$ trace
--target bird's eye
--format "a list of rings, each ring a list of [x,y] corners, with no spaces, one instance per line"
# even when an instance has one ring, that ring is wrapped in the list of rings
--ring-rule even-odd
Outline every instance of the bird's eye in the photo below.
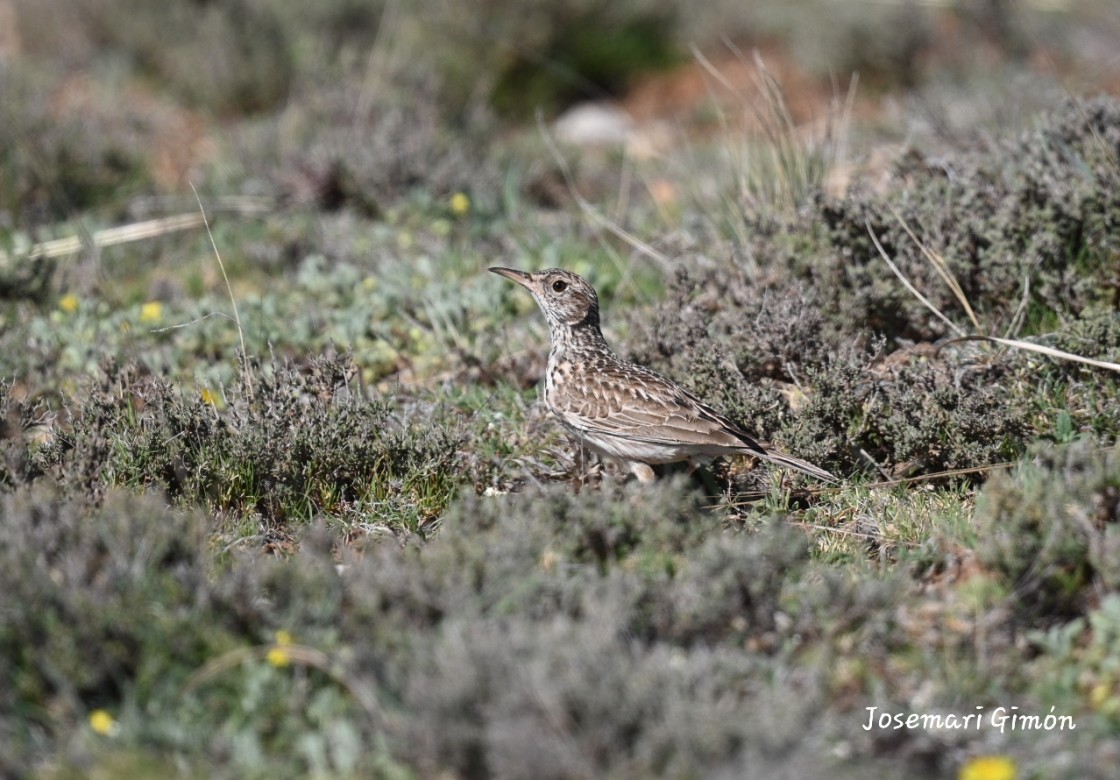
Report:
[[[551,286],[554,292],[560,293],[567,289],[568,285],[566,281],[557,279],[559,280],[554,281]]]

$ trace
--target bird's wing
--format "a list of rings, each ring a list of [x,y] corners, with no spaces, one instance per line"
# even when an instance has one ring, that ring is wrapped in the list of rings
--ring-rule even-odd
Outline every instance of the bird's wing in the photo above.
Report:
[[[565,394],[552,405],[555,412],[572,428],[638,441],[653,442],[673,442],[700,447],[734,450],[751,450],[764,457],[766,448],[729,419],[705,404],[676,384],[656,373],[638,366],[627,365],[620,371],[600,370],[578,377],[584,392]]]
[[[834,475],[808,462],[775,450],[754,438],[734,422],[665,377],[639,366],[620,364],[618,370],[597,370],[577,377],[583,392],[561,394],[549,402],[553,410],[570,429],[589,435],[605,436],[647,444],[695,447],[697,452],[711,455],[726,451],[747,452],[771,462],[798,470],[828,482],[839,482]]]

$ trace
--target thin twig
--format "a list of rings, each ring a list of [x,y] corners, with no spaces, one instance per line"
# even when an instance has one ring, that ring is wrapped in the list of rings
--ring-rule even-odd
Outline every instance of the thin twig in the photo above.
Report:
[[[538,112],[536,119],[541,136],[561,171],[570,193],[583,213],[596,223],[627,243],[634,249],[663,264],[667,269],[672,264],[670,258],[608,218],[599,213],[597,209],[581,195],[577,188],[571,171],[557,144],[545,125],[542,114]]]
[[[1106,369],[1113,371],[1120,372],[1120,364],[1112,362],[1093,359],[1026,341],[982,335],[962,335],[941,345],[943,347],[960,342],[978,340],[988,341],[1022,350],[1034,352],[1058,359],[1071,361]]]
[[[230,316],[220,312],[213,312],[186,322],[168,326],[167,327],[151,329],[150,333],[163,333],[192,326],[213,317],[222,317],[231,320]]]
[[[143,221],[122,226],[96,231],[83,240],[83,236],[71,236],[47,241],[33,245],[23,258],[27,260],[56,258],[79,253],[85,246],[103,247],[138,241],[200,226],[205,223],[199,214],[190,213]],[[7,253],[0,252],[0,261],[9,261]]]
[[[979,340],[1045,355],[1057,359],[1071,361],[1119,372],[1120,364],[1089,358],[1027,341],[977,334],[969,335],[951,321],[914,287],[901,271],[891,260],[876,237],[868,219],[864,221],[873,242],[886,263],[910,292],[955,332],[957,337],[940,345],[939,349],[956,343]],[[939,271],[966,308],[974,324],[979,326],[963,293],[946,269],[943,274],[932,254],[925,249],[903,221],[903,226]]]
[[[1023,291],[1018,305],[1004,334],[1004,338],[1010,338],[1018,333],[1026,314],[1027,307],[1029,303],[1030,295],[1030,273],[1024,273],[1022,289]]]
[[[965,331],[951,321],[940,311],[920,292],[915,288],[901,271],[893,262],[883,248],[874,232],[869,220],[865,220],[865,226],[875,246],[884,260],[907,289],[936,316],[941,320],[955,333],[959,336],[965,336]]]
[[[236,301],[224,264],[214,238],[201,200],[192,181],[190,185],[198,203],[202,220],[218,263],[230,298],[240,342],[243,369],[247,388],[251,397],[253,392],[251,374],[247,371],[248,360],[243,331]]]
[[[993,464],[964,468],[948,470],[911,477],[895,479],[886,479],[858,486],[864,489],[892,487],[935,480],[950,477],[984,473],[999,469],[1007,469],[1020,465],[1020,462],[1002,462]],[[728,503],[725,505],[733,508],[748,505],[753,502],[764,498],[769,494],[761,491],[738,494],[743,500]],[[818,486],[804,491],[808,495],[817,495],[835,492],[847,488],[848,484]],[[717,508],[723,504],[713,504],[704,508],[713,509]]]
[[[968,300],[958,282],[949,269],[947,264],[942,256],[929,248],[920,240],[910,226],[892,204],[888,206],[893,215],[948,286],[964,309],[969,319],[976,329],[980,330],[980,324]]]
[[[205,224],[202,216],[194,212],[145,220],[92,232],[88,231],[81,222],[77,223],[79,234],[33,244],[25,253],[17,252],[13,255],[0,249],[0,263],[9,263],[15,257],[22,260],[52,259],[76,254],[87,248],[101,248],[143,240],[195,228]],[[260,199],[235,197],[222,199],[227,209],[249,215],[262,213],[270,208],[267,202]]]
[[[919,546],[920,542],[888,538],[880,535],[827,526],[799,521],[790,521],[790,525],[797,527],[845,536],[860,538],[881,543],[899,545],[914,548]]]

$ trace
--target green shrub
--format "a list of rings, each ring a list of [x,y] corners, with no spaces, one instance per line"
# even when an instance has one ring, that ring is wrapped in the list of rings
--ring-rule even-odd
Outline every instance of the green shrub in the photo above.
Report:
[[[536,24],[523,30],[531,36],[499,67],[490,102],[501,115],[530,118],[537,109],[550,113],[576,102],[620,94],[636,77],[675,62],[679,57],[672,34],[675,21],[671,4],[643,9],[641,5],[604,2],[577,2],[565,4],[549,4],[533,17]]]
[[[985,328],[1010,319],[1014,308],[1027,301],[1026,334],[1045,332],[1055,321],[1080,315],[1105,301],[1100,282],[1116,249],[1116,227],[1120,222],[1120,167],[1116,163],[1120,140],[1120,101],[1102,98],[1070,105],[1049,115],[1036,130],[991,144],[987,149],[946,159],[936,168],[914,155],[896,172],[906,184],[884,195],[856,194],[844,199],[823,199],[819,211],[825,245],[821,250],[827,271],[803,260],[794,265],[817,278],[830,299],[825,310],[830,316],[853,317],[893,339],[933,339],[946,331],[895,278],[871,242],[869,226],[900,270],[936,307],[963,326],[968,324],[959,303],[894,215],[893,208],[928,248],[940,253]],[[1030,285],[1025,297],[1024,280]]]
[[[1102,597],[1099,604],[1088,611],[1087,615],[1030,635],[1041,654],[1030,663],[1026,672],[1040,700],[1054,703],[1066,711],[1095,711],[1101,715],[1106,728],[1120,728],[1120,700],[1114,695],[1120,684],[1120,666],[1117,662],[1115,648],[1120,640],[1120,594],[1111,591]]]
[[[34,227],[71,218],[75,213],[93,210],[121,209],[123,198],[151,184],[151,171],[138,142],[140,121],[131,124],[122,120],[118,112],[91,110],[80,116],[59,113],[46,98],[57,74],[25,64],[0,69],[0,228]],[[29,266],[43,271],[41,263]],[[31,269],[20,269],[15,273],[27,273]]]
[[[84,19],[94,37],[105,46],[116,48],[130,55],[140,67],[185,100],[218,114],[233,115],[249,114],[273,108],[287,97],[295,74],[287,33],[267,6],[242,0],[198,4],[187,0],[174,0],[156,7],[139,0],[96,0],[84,8]]]
[[[258,517],[268,529],[285,534],[287,526],[306,522],[321,513],[336,515],[363,508],[395,527],[415,531],[437,518],[459,484],[454,468],[459,440],[455,432],[434,422],[422,429],[394,424],[389,405],[356,397],[348,386],[355,369],[347,357],[322,357],[303,367],[281,366],[270,372],[246,366],[239,385],[227,394],[228,407],[222,412],[200,393],[188,395],[173,384],[146,374],[135,366],[108,365],[100,387],[89,387],[72,421],[71,429],[55,447],[51,470],[63,484],[93,497],[116,485],[163,490],[180,502],[203,505],[239,517]]]
[[[0,585],[6,594],[0,620],[0,717],[14,761],[45,739],[54,740],[67,733],[88,709],[114,705],[129,695],[163,693],[183,679],[183,669],[228,646],[229,625],[215,620],[200,632],[200,620],[212,618],[209,591],[210,555],[206,548],[206,524],[199,516],[168,512],[161,501],[119,493],[109,495],[102,509],[93,513],[81,503],[67,502],[45,485],[0,496]]]
[[[682,379],[699,395],[741,422],[749,432],[776,442],[790,452],[843,474],[866,469],[869,457],[885,469],[904,476],[999,463],[1017,456],[1033,438],[1027,406],[1007,403],[1008,392],[1022,382],[1011,359],[979,361],[965,353],[948,350],[927,360],[918,355],[889,369],[882,367],[882,341],[869,353],[843,342],[842,332],[822,318],[818,297],[799,282],[786,281],[763,291],[738,285],[715,306],[717,281],[701,276],[700,293],[683,291],[695,284],[684,274],[674,281],[676,310],[669,303],[654,328],[638,338],[636,357]],[[870,341],[875,334],[862,329],[847,338]]]
[[[1120,211],[1120,102],[1102,97],[1047,116],[1034,131],[950,158],[936,169],[913,156],[899,168],[900,178],[885,192],[824,198],[795,214],[746,215],[738,249],[727,262],[714,262],[693,251],[683,253],[650,328],[639,326],[629,352],[639,360],[687,382],[696,393],[743,422],[749,431],[842,474],[866,468],[870,457],[883,470],[901,476],[988,465],[1016,458],[1032,440],[1087,433],[1108,442],[1115,439],[1115,396],[1099,369],[1023,356],[992,356],[968,348],[934,349],[929,344],[952,334],[889,269],[870,240],[869,225],[906,278],[963,329],[1002,334],[1011,320],[1017,333],[1085,355],[1113,359],[1115,310],[1107,295]],[[894,213],[910,227],[925,246],[941,255],[979,318],[978,328],[969,323],[962,306]]]
[[[992,568],[1013,596],[1017,611],[1036,619],[1051,620],[1082,614],[1101,593],[1120,590],[1120,466],[1115,449],[1098,449],[1085,441],[1068,447],[1041,451],[1033,463],[1024,464],[1016,474],[996,474],[978,496],[975,521],[979,537],[976,551],[982,563]]]
[[[808,376],[815,390],[789,434],[789,447],[812,458],[821,450],[855,468],[869,455],[879,466],[900,477],[998,464],[1016,458],[1030,441],[1032,433],[1025,410],[1007,402],[1008,366],[991,360],[987,365],[966,360],[917,364],[888,372],[860,369],[858,363],[838,364]]]

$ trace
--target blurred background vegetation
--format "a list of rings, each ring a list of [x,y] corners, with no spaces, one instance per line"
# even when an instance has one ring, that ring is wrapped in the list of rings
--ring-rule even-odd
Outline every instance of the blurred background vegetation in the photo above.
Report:
[[[749,776],[924,777],[1112,777],[1120,750],[1120,574],[1120,386],[1107,368],[951,339],[959,333],[1022,339],[1100,363],[1120,362],[1120,16],[1114,0],[990,0],[858,2],[835,0],[412,0],[0,0],[0,592],[0,776],[671,777]],[[851,478],[828,492],[735,462],[714,465],[702,487],[671,475],[649,491],[607,476],[599,492],[573,493],[571,447],[535,403],[548,334],[529,297],[484,273],[491,266],[566,267],[589,276],[601,294],[608,337],[620,352],[666,373],[788,450]],[[1075,717],[1077,732],[865,732],[866,710],[965,713],[1007,705]]]
[[[674,0],[498,1],[469,6],[440,0],[397,2],[330,0],[311,6],[274,0],[177,0],[158,6],[136,0],[4,2],[3,12],[3,185],[0,206],[10,229],[38,226],[93,209],[117,217],[140,195],[182,194],[187,178],[216,191],[318,196],[325,205],[372,207],[422,186],[437,196],[465,187],[496,199],[511,137],[540,111],[549,120],[575,103],[613,99],[642,119],[651,114],[700,126],[719,120],[720,84],[688,82],[699,50],[736,88],[746,90],[741,71],[757,48],[784,83],[798,120],[824,117],[830,90],[843,94],[858,73],[860,107],[881,112],[887,95],[926,107],[934,131],[949,132],[962,123],[1006,124],[1037,109],[1056,93],[1115,89],[1114,10],[1107,1],[1071,4],[991,0],[938,4],[899,2],[874,6],[818,0],[705,3],[702,9]],[[913,133],[916,128],[897,126],[886,135]]]

